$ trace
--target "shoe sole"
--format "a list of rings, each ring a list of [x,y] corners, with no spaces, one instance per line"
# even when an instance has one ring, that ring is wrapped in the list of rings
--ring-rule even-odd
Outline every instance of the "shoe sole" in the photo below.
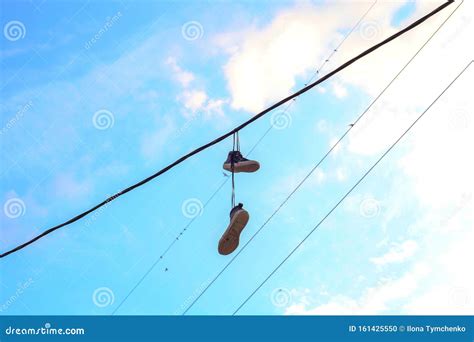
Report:
[[[259,163],[254,161],[249,161],[247,162],[240,162],[236,164],[234,164],[234,173],[245,172],[249,173],[257,171],[260,167]],[[226,171],[231,172],[232,172],[232,167],[230,163],[224,163],[223,167]]]
[[[240,235],[243,230],[247,224],[249,220],[249,213],[245,210],[239,210],[233,217],[227,229],[223,235],[219,242],[218,249],[219,254],[224,255],[230,254],[237,249],[240,239]]]

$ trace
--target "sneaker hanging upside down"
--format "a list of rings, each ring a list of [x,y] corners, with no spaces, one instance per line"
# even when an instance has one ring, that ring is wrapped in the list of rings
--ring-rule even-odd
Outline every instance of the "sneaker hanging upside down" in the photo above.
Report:
[[[232,162],[233,164],[233,173],[245,172],[249,172],[248,173],[257,171],[260,167],[260,165],[257,161],[245,159],[239,151],[231,151],[228,155],[227,160],[224,162],[223,167],[226,171],[232,172]]]
[[[232,253],[238,247],[239,243],[240,235],[243,230],[247,224],[249,220],[249,213],[243,208],[243,204],[240,203],[232,209],[230,213],[230,222],[228,227],[222,236],[219,242],[218,249],[219,254],[223,255],[227,255]]]

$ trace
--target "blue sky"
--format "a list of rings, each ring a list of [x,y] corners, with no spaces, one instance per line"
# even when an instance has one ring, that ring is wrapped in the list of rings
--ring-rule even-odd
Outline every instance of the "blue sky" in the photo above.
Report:
[[[88,2],[45,2],[2,2],[1,77],[1,190],[2,202],[0,243],[2,252],[73,216],[162,168],[182,155],[233,128],[284,95],[304,85],[371,5],[367,2],[329,4],[318,2]],[[230,139],[190,159],[149,184],[126,195],[92,215],[0,261],[0,314],[111,314],[173,241],[180,237],[118,310],[116,314],[180,314],[231,258],[217,254],[217,243],[228,222],[231,190],[221,167],[232,144]],[[466,180],[473,165],[449,152],[448,142],[438,150],[452,156],[447,167],[427,176],[425,168],[438,162],[426,140],[435,142],[445,123],[440,121],[400,144],[242,310],[241,314],[400,313],[429,311],[430,296],[446,296],[440,306],[459,314],[474,307],[472,289],[464,284],[473,276],[461,270],[453,284],[440,284],[433,265],[427,266],[430,255],[459,250],[472,234],[472,220],[465,217],[472,203]],[[231,314],[449,82],[472,57],[472,51],[458,50],[471,22],[464,8],[441,35],[372,108],[367,118],[317,170],[188,313],[193,314]],[[250,154],[263,165],[258,173],[237,175],[237,201],[243,202],[252,217],[241,238],[246,243],[297,184],[449,14],[452,7],[416,32],[296,100],[285,114],[271,113],[240,132],[242,151],[246,154],[269,127],[273,128]],[[437,6],[440,2],[408,3],[378,3],[321,70],[322,74]],[[473,121],[466,114],[473,107],[458,84],[458,90],[446,95],[444,108],[456,114],[449,142],[468,146]],[[434,76],[429,67],[442,60],[449,49],[455,61]],[[453,181],[432,194],[438,176],[451,173]],[[456,234],[451,244],[445,236],[446,221],[465,235]],[[15,24],[21,35],[7,29]],[[201,208],[194,219],[193,204]]]

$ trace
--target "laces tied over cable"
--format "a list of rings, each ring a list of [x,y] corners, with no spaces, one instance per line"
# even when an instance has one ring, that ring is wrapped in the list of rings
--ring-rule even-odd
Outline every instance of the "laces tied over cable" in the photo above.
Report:
[[[233,134],[233,143],[231,159],[231,170],[232,176],[231,174],[232,184],[231,207],[232,210],[235,206],[235,185],[234,168],[235,158],[236,152],[240,152],[240,146],[239,133],[238,131]]]

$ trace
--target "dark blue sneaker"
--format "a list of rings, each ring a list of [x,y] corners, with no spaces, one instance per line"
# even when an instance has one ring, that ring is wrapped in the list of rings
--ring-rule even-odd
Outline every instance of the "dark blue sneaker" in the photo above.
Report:
[[[228,155],[227,160],[224,162],[223,167],[226,171],[232,172],[232,160],[233,162],[233,169],[234,173],[245,172],[251,173],[256,171],[260,168],[260,164],[256,161],[245,159],[239,151],[231,151]]]
[[[230,254],[235,251],[239,244],[240,235],[243,230],[247,224],[249,220],[249,213],[243,208],[243,204],[240,203],[232,209],[230,213],[230,222],[228,227],[221,238],[219,242],[218,249],[219,254],[224,255]]]

